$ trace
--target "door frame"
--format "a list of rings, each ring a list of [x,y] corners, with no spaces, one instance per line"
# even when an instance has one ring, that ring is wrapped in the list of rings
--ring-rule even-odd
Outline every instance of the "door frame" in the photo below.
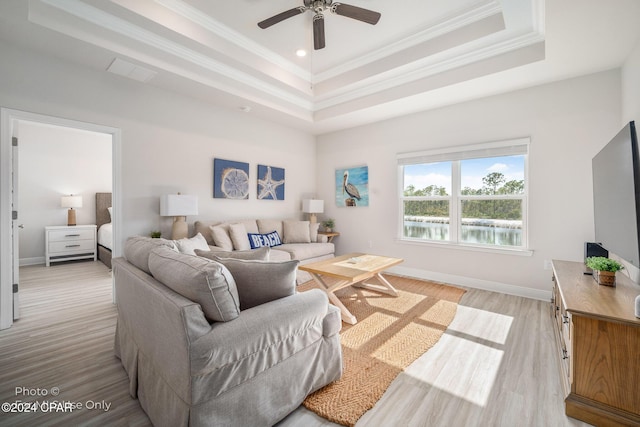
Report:
[[[121,130],[117,128],[74,120],[0,107],[0,273],[0,330],[8,328],[13,324],[13,259],[11,234],[12,230],[11,199],[12,147],[12,139],[14,126],[21,121],[28,121],[91,131],[112,135],[112,205],[114,214],[112,219],[113,229],[113,257],[120,256],[122,236],[121,221],[122,217],[121,190]]]

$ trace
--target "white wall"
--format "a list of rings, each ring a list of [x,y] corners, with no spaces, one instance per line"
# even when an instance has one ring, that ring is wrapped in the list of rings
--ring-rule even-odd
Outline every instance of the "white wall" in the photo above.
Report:
[[[622,124],[625,124],[632,120],[636,120],[636,127],[640,126],[640,40],[626,61],[622,68]]]
[[[594,238],[592,198],[591,159],[620,128],[620,71],[611,71],[541,86],[321,136],[318,140],[318,197],[333,201],[334,169],[347,166],[367,164],[369,168],[370,208],[337,208],[334,203],[327,203],[325,215],[336,219],[336,229],[341,232],[339,247],[340,252],[364,251],[405,258],[401,270],[414,275],[541,298],[547,297],[551,288],[551,272],[544,270],[544,261],[552,259],[582,260],[584,242]],[[534,252],[533,256],[520,256],[440,248],[402,243],[397,240],[398,218],[396,153],[510,139],[530,136],[529,179],[529,219],[530,247]]]
[[[315,138],[309,134],[256,118],[250,114],[221,108],[104,72],[91,70],[0,42],[3,59],[0,63],[0,101],[4,107],[114,127],[122,130],[122,212],[123,238],[137,234],[148,234],[151,230],[160,229],[164,235],[170,235],[171,219],[159,217],[159,198],[161,194],[177,192],[196,195],[199,199],[199,216],[187,218],[191,225],[195,219],[222,219],[246,217],[291,217],[300,215],[301,199],[315,192]],[[236,201],[213,198],[213,157],[250,162],[251,191],[249,200]],[[258,163],[282,167],[286,170],[286,201],[256,201],[256,169]]]
[[[95,224],[95,192],[110,192],[112,185],[112,144],[110,135],[22,121],[19,125],[19,218],[24,227],[20,232],[20,265],[44,263],[45,249],[44,226],[67,224],[67,209],[60,207],[60,196],[72,194],[82,196],[84,205],[76,211],[78,224]]]

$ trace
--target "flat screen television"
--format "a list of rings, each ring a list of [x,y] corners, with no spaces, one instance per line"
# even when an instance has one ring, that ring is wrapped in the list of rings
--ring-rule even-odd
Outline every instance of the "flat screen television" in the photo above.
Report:
[[[640,267],[640,160],[635,123],[631,121],[592,159],[593,177],[595,238],[604,248],[637,267]]]

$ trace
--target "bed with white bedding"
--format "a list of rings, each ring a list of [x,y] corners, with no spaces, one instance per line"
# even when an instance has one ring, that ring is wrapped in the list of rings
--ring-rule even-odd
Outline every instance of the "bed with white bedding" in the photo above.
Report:
[[[111,219],[112,193],[96,193],[96,224],[98,228],[98,244],[97,248],[98,252],[98,259],[111,269],[112,248],[113,238]]]

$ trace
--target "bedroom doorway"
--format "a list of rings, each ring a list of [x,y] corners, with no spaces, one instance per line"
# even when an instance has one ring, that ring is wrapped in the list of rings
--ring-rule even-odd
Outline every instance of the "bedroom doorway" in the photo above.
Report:
[[[19,209],[14,208],[18,203],[17,181],[15,177],[20,175],[17,158],[20,148],[20,127],[37,125],[64,128],[77,132],[85,132],[98,134],[110,141],[111,161],[111,189],[113,196],[112,214],[113,256],[118,256],[120,252],[120,189],[120,156],[121,138],[119,129],[100,125],[21,111],[1,108],[0,134],[0,144],[2,173],[0,177],[0,189],[2,193],[0,202],[0,329],[5,329],[11,326],[19,311],[19,266],[18,259],[20,255],[17,236],[19,232],[22,218]],[[92,204],[95,202],[90,198],[83,203]]]

